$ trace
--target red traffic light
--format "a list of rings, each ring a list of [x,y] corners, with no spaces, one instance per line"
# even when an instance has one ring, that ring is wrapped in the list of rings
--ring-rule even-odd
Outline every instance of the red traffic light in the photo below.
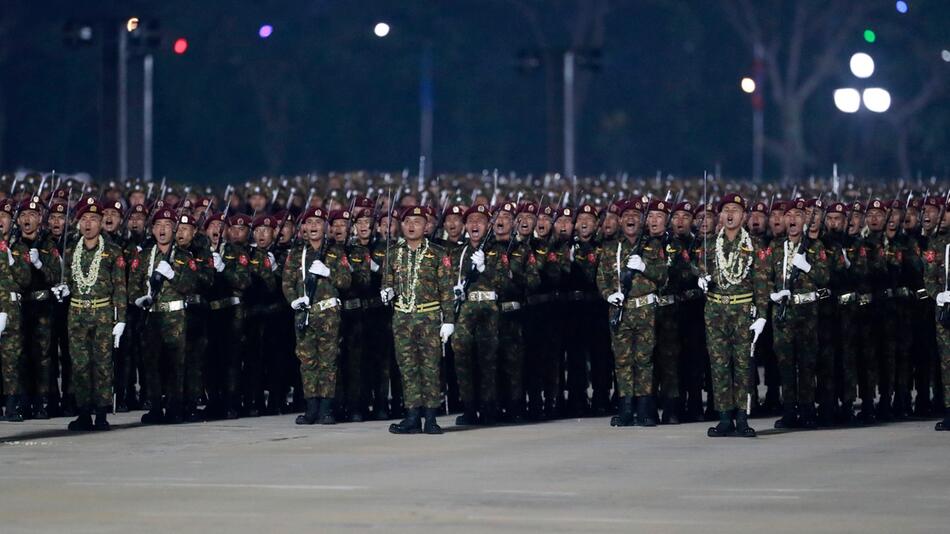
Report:
[[[183,37],[175,40],[173,47],[174,52],[179,55],[184,54],[188,48],[188,41]]]

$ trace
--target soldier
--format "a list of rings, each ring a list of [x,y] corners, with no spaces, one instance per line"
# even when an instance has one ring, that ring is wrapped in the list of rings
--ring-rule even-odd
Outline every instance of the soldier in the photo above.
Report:
[[[556,298],[555,290],[559,279],[560,268],[548,262],[548,245],[552,227],[554,210],[549,205],[541,208],[532,201],[521,205],[516,221],[518,237],[535,260],[539,284],[526,289],[523,331],[524,335],[525,384],[528,400],[527,417],[533,420],[553,417],[555,409],[558,386],[557,371],[559,367],[554,357],[554,348],[561,345],[556,339],[559,335],[558,318],[553,309]]]
[[[706,247],[701,248],[697,260],[700,276],[698,284],[706,293],[705,323],[712,375],[713,400],[720,415],[719,424],[707,430],[710,437],[734,436],[755,437],[755,431],[748,424],[746,409],[749,403],[751,350],[765,327],[769,287],[771,248],[756,250],[750,234],[742,227],[746,202],[739,194],[726,194],[720,204],[720,219],[722,226]]]
[[[819,348],[817,331],[818,325],[818,290],[828,283],[828,257],[822,243],[807,236],[810,227],[818,223],[815,213],[806,226],[806,203],[805,199],[797,199],[788,206],[784,216],[787,236],[773,242],[774,254],[763,254],[770,259],[771,270],[770,274],[774,289],[770,294],[770,300],[775,304],[772,309],[773,330],[775,336],[774,347],[779,363],[783,404],[783,417],[774,423],[776,428],[814,428],[818,425],[815,416],[815,372]]]
[[[667,256],[672,263],[667,277],[678,285],[676,297],[679,309],[676,317],[680,339],[682,340],[679,363],[680,407],[680,419],[690,422],[701,420],[703,411],[702,390],[705,370],[708,365],[704,340],[702,308],[703,293],[697,286],[696,271],[692,268],[694,252],[697,240],[692,230],[694,203],[688,200],[680,202],[673,206],[670,218],[671,234]],[[674,258],[669,250],[677,251],[678,258]]]
[[[425,237],[425,210],[417,206],[402,210],[401,227],[402,238],[390,252],[392,260],[386,267],[381,298],[384,303],[394,302],[393,327],[394,343],[404,390],[404,401],[407,408],[407,417],[399,423],[390,425],[389,431],[398,434],[410,434],[422,431],[428,434],[441,434],[442,430],[437,423],[436,417],[441,401],[441,384],[439,375],[440,341],[445,345],[454,332],[454,324],[445,321],[453,316],[452,263],[445,250]],[[422,426],[420,411],[424,411],[425,422]]]
[[[927,262],[924,261],[924,291],[922,296],[918,290],[917,313],[919,318],[918,333],[915,337],[921,343],[914,349],[915,359],[915,377],[916,390],[914,415],[918,417],[928,417],[933,414],[943,415],[942,397],[940,393],[939,368],[940,363],[936,340],[936,324],[932,319],[935,315],[935,302],[927,292],[926,275]],[[912,232],[916,237],[921,251],[930,250],[944,198],[937,196],[929,196],[923,200],[919,224],[919,234]],[[921,257],[926,261],[926,253],[922,252]]]
[[[205,393],[203,375],[203,370],[208,344],[208,294],[215,274],[214,261],[207,238],[203,235],[197,233],[197,228],[202,223],[193,215],[186,220],[183,216],[176,232],[176,245],[191,254],[197,267],[194,289],[185,297],[186,311],[185,315],[186,333],[183,392],[184,406],[184,421],[193,422],[202,420],[202,416],[197,409]]]
[[[125,412],[139,407],[139,401],[136,397],[136,374],[137,370],[143,399],[147,398],[147,392],[142,355],[141,336],[122,336],[119,349],[115,350],[116,394],[116,411]],[[145,233],[149,210],[142,204],[133,204],[127,216],[129,236],[122,251],[125,258],[134,258],[146,239]],[[143,310],[135,306],[127,307],[127,327],[130,332],[139,332],[144,314]],[[127,277],[129,265],[128,261],[126,265]]]
[[[276,370],[274,365],[277,355],[274,350],[277,341],[276,336],[275,320],[280,309],[285,306],[276,256],[271,250],[279,223],[274,215],[260,215],[252,222],[254,243],[250,249],[249,262],[250,284],[244,293],[247,313],[245,331],[247,345],[241,376],[243,395],[243,416],[256,417],[266,410],[275,413],[276,404],[283,404],[287,391],[278,391],[270,379]],[[265,386],[270,393],[265,406]]]
[[[48,378],[50,395],[47,410],[51,418],[60,415],[71,417],[75,414],[75,400],[72,394],[72,386],[71,359],[69,353],[67,325],[68,303],[57,297],[51,304],[52,310],[50,353],[50,373]],[[48,219],[47,247],[56,248],[56,261],[59,265],[60,277],[54,283],[59,285],[66,283],[64,258],[66,243],[64,235],[68,231],[66,218],[68,209],[65,190],[60,197],[59,191],[54,193]]]
[[[121,248],[102,237],[102,207],[91,197],[81,201],[77,211],[81,239],[66,252],[66,284],[60,284],[54,290],[57,297],[62,298],[71,295],[68,323],[70,351],[73,363],[73,378],[78,417],[67,426],[72,431],[109,430],[106,414],[112,401],[113,369],[111,349],[117,348],[125,328],[125,314],[127,303],[125,260]],[[94,411],[95,421],[90,417]]]
[[[667,281],[666,259],[661,240],[650,236],[649,231],[643,228],[644,204],[639,198],[626,203],[621,210],[620,225],[623,237],[601,254],[597,272],[597,287],[611,307],[607,319],[613,331],[613,349],[615,357],[615,373],[620,401],[620,413],[611,419],[611,426],[655,426],[653,398],[653,353],[655,341],[655,314],[656,292]],[[636,398],[636,416],[633,406]]]
[[[13,221],[13,200],[3,198],[0,202],[0,335],[4,340],[0,345],[0,371],[3,381],[3,392],[6,396],[5,420],[15,422],[23,421],[26,401],[20,377],[22,368],[23,349],[21,327],[21,294],[31,281],[30,260],[29,251],[22,242],[11,244],[10,238]]]
[[[446,206],[442,227],[443,238],[437,235],[433,241],[443,247],[449,255],[465,246],[464,235],[465,228],[463,218],[466,208],[458,204]],[[442,363],[442,376],[447,404],[447,411],[451,413],[459,410],[461,405],[454,353],[451,343],[447,343],[442,345],[445,353]]]
[[[185,301],[198,285],[198,265],[191,253],[176,244],[176,228],[182,225],[195,226],[195,222],[191,215],[184,214],[179,217],[171,209],[162,208],[153,217],[152,235],[156,244],[145,247],[130,263],[129,300],[146,312],[142,326],[143,346],[150,405],[150,410],[141,417],[142,424],[177,424],[184,420],[184,391],[186,347],[186,324]],[[162,401],[163,392],[167,401],[166,409],[163,414]]]
[[[927,294],[934,299],[936,304],[936,322],[937,342],[942,376],[944,411],[943,419],[935,425],[935,431],[950,431],[950,284],[950,231],[950,202],[944,199],[939,200],[944,203],[939,213],[933,216],[936,222],[928,244],[928,249],[923,253]]]
[[[332,409],[332,399],[335,393],[339,351],[340,302],[339,293],[351,285],[351,271],[347,256],[330,248],[325,230],[327,215],[321,208],[310,208],[302,215],[303,227],[307,237],[305,242],[291,250],[283,269],[282,288],[285,298],[298,313],[296,318],[297,334],[296,354],[300,361],[304,395],[306,399],[306,413],[297,417],[296,424],[335,424]]]
[[[668,222],[673,206],[667,201],[656,199],[649,201],[646,221],[646,227],[651,243],[663,249],[664,265],[667,269],[667,277],[663,284],[658,285],[655,313],[655,344],[653,356],[654,372],[654,392],[659,388],[663,411],[661,422],[665,424],[679,424],[680,392],[680,355],[682,348],[680,335],[678,295],[683,289],[681,284],[691,276],[692,263],[683,256],[681,247],[670,238],[668,227]]]

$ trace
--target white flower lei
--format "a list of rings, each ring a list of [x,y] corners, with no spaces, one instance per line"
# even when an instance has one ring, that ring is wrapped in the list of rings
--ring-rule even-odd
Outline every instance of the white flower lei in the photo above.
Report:
[[[76,251],[73,257],[72,266],[72,276],[79,294],[86,295],[90,293],[98,278],[104,246],[104,240],[101,234],[98,238],[98,245],[93,253],[94,255],[87,273],[83,273],[81,265],[83,252],[85,248],[82,240],[77,244]]]
[[[727,257],[723,252],[725,244],[725,228],[721,228],[717,236],[716,244],[717,284],[723,289],[727,289],[732,286],[740,284],[747,277],[752,261],[751,254],[743,261],[741,252],[742,248],[753,249],[750,236],[744,228],[740,228],[739,241],[739,247]]]
[[[789,239],[787,239],[783,244],[783,255],[784,266],[783,273],[787,278],[787,274],[792,272],[794,255],[797,253],[797,246]]]
[[[415,312],[416,298],[416,288],[418,281],[420,268],[424,257],[428,249],[428,240],[424,239],[420,248],[416,251],[409,250],[409,257],[406,264],[405,284],[399,284],[407,287],[407,291],[400,291],[397,299],[397,303],[400,308],[411,312]],[[399,247],[397,251],[397,266],[403,267],[404,251],[408,248],[408,244],[406,247]],[[401,238],[400,242],[405,242]]]

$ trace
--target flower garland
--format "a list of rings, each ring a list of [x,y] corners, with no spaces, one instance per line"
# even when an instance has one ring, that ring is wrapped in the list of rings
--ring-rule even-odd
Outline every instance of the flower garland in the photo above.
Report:
[[[411,313],[415,311],[416,301],[416,288],[418,283],[420,270],[423,258],[428,250],[428,241],[426,238],[418,250],[413,251],[407,246],[398,248],[396,261],[398,267],[403,267],[404,252],[408,249],[409,256],[405,264],[407,268],[405,272],[405,277],[400,282],[400,287],[407,287],[407,291],[400,291],[397,300],[398,307]]]
[[[741,250],[744,248],[751,251],[753,247],[751,239],[748,233],[744,228],[740,228],[739,241],[739,247],[727,256],[724,254],[725,242],[725,228],[721,228],[716,239],[716,250],[717,282],[720,288],[727,289],[732,286],[740,284],[747,276],[752,263],[752,255],[742,258]]]
[[[78,243],[73,259],[71,267],[74,281],[79,294],[88,296],[98,279],[104,245],[104,239],[100,234],[98,241],[88,272],[83,273],[81,264],[84,248],[82,242]]]
[[[786,279],[791,272],[793,271],[793,263],[794,257],[797,251],[797,246],[788,239],[787,239],[783,244],[783,251],[784,255],[783,259],[784,263],[783,274]]]

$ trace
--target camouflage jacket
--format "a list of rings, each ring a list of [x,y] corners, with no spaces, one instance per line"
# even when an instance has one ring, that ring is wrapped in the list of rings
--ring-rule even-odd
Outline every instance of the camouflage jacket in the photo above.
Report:
[[[269,306],[283,301],[281,281],[281,269],[274,270],[272,265],[277,265],[275,255],[275,263],[272,263],[267,250],[259,247],[251,247],[248,269],[251,282],[244,292],[246,304],[250,306]]]
[[[195,291],[199,279],[197,262],[189,251],[176,247],[169,262],[175,275],[171,280],[164,279],[160,293],[156,296],[154,304],[183,300]],[[137,254],[130,263],[129,286],[129,301],[132,302],[150,293],[150,278],[151,272],[164,258],[157,244],[148,247]],[[154,249],[154,259],[151,258]]]
[[[292,249],[288,255],[282,273],[282,289],[285,299],[289,302],[306,295],[305,282],[307,276],[315,276],[309,273],[309,268],[315,260],[321,259],[330,271],[329,277],[316,277],[316,289],[311,300],[311,310],[317,309],[313,306],[317,302],[332,298],[339,298],[341,291],[349,288],[352,280],[350,264],[347,257],[331,247],[325,251],[313,248],[310,243],[304,243]]]
[[[949,286],[946,274],[948,255],[948,246],[950,246],[950,232],[944,231],[928,240],[928,248],[922,252],[922,256],[924,269],[924,281],[926,286],[927,294],[932,298],[936,298],[937,294],[947,290]]]
[[[793,294],[804,292],[813,292],[828,285],[829,277],[829,256],[821,240],[814,240],[805,252],[806,259],[811,266],[810,272],[799,272],[793,286],[792,280],[793,272],[799,269],[791,264],[793,257],[799,249],[799,244],[791,242],[787,237],[782,237],[765,250],[770,261],[772,284],[772,291],[787,289]],[[785,249],[786,243],[788,243],[789,251],[786,256]]]
[[[390,251],[392,256],[389,267],[383,274],[384,287],[391,287],[397,295],[394,304],[396,310],[410,313],[417,310],[419,306],[431,306],[438,304],[434,309],[441,311],[443,321],[449,322],[453,316],[454,285],[453,268],[451,258],[445,249],[431,240],[425,240],[414,252],[405,241],[400,239]]]
[[[603,251],[599,243],[593,239],[587,241],[575,240],[573,244],[574,252],[573,262],[571,263],[570,278],[570,289],[576,291],[583,291],[586,293],[593,293],[597,292],[597,276],[599,260],[603,253]]]
[[[59,284],[61,277],[61,265],[59,252],[49,238],[43,240],[43,242],[34,242],[23,236],[22,243],[28,250],[33,248],[37,249],[42,263],[42,269],[38,269],[30,263],[31,280],[28,287],[24,288],[24,293],[30,293],[38,291],[46,290],[55,285]],[[30,260],[28,254],[26,259]]]
[[[488,243],[483,250],[485,254],[485,272],[474,272],[471,284],[467,287],[467,291],[492,291],[499,292],[511,276],[510,263],[505,263],[502,258],[505,249],[500,250],[496,243]],[[470,260],[472,253],[477,249],[468,243],[462,247],[448,253],[451,260],[453,285],[461,283],[469,277],[473,267]]]
[[[734,254],[738,254],[737,260],[740,265],[748,264],[748,270],[743,278],[734,285],[728,285],[717,259],[717,234],[706,236],[707,250],[702,247],[703,238],[696,239],[699,245],[694,258],[700,275],[710,274],[711,280],[707,289],[709,293],[724,296],[751,294],[756,318],[767,318],[769,298],[772,289],[771,278],[771,257],[773,253],[772,247],[760,248],[756,250],[755,246],[747,247],[741,244],[739,235],[731,242],[723,233],[723,255],[727,258]]]
[[[527,287],[528,295],[550,293],[557,290],[564,274],[569,268],[568,257],[558,253],[551,247],[548,239],[531,238],[528,245],[537,263],[538,277],[538,285],[534,287]]]
[[[114,244],[103,238],[103,248],[99,258],[98,276],[88,292],[84,292],[77,286],[75,269],[76,253],[80,249],[79,268],[83,274],[88,274],[92,266],[96,248],[91,249],[85,248],[83,240],[68,248],[65,256],[66,280],[70,290],[72,300],[94,301],[95,300],[109,298],[114,308],[117,321],[125,321],[128,300],[127,295],[126,260],[121,249]]]
[[[600,294],[605,298],[614,293],[623,289],[621,279],[627,271],[626,266],[628,260],[633,254],[639,253],[646,267],[644,271],[632,271],[630,290],[625,292],[625,298],[638,298],[655,292],[666,283],[668,276],[665,251],[659,238],[648,238],[640,251],[638,242],[625,238],[609,244],[610,248],[605,248],[600,256],[599,264],[596,271],[597,285]]]
[[[242,297],[245,290],[251,285],[250,264],[250,257],[245,247],[226,242],[221,252],[221,257],[224,264],[224,270],[220,273],[215,271],[208,298],[212,300],[234,297]]]
[[[502,264],[508,264],[510,276],[503,284],[499,292],[499,301],[511,301],[524,302],[526,293],[530,289],[536,289],[540,284],[540,277],[537,259],[527,243],[515,241],[508,251],[509,241],[495,243],[501,255]]]
[[[358,244],[348,244],[346,245],[334,245],[332,248],[335,252],[342,255],[345,254],[351,271],[351,283],[348,289],[341,290],[341,299],[346,300],[357,298],[365,298],[370,296],[374,293],[378,294],[378,291],[375,292],[371,291],[372,281],[368,249]]]

